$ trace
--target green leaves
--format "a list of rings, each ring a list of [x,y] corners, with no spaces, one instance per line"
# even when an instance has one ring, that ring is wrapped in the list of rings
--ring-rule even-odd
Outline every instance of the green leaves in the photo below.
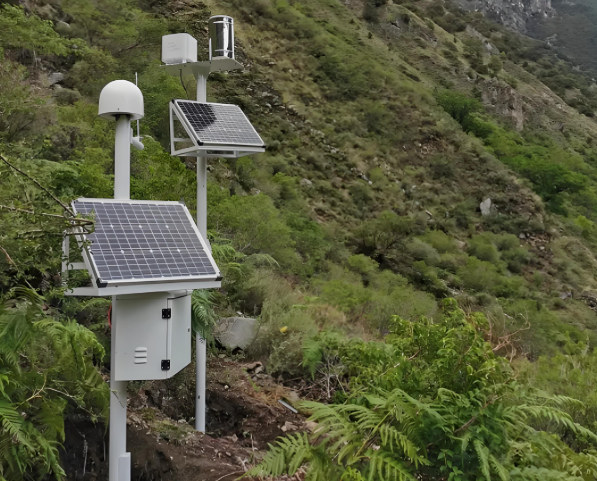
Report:
[[[59,443],[64,441],[64,417],[71,410],[83,410],[93,419],[108,413],[109,390],[93,362],[94,358],[99,362],[104,355],[104,349],[91,332],[73,321],[59,321],[42,311],[42,298],[31,290],[15,289],[14,293],[20,297],[9,302],[10,308],[0,305],[0,477],[17,481],[31,478],[32,473],[37,473],[40,479],[48,475],[61,480],[65,474],[59,463]]]
[[[217,318],[213,308],[214,301],[214,297],[211,291],[203,289],[193,291],[191,299],[192,321],[193,330],[199,334],[204,339],[213,342],[213,336],[212,331],[216,324]]]
[[[83,44],[79,41],[74,41],[61,38],[53,29],[51,21],[43,20],[36,15],[32,14],[26,14],[23,7],[6,4],[0,5],[0,47],[24,49],[34,51],[38,54],[55,54],[63,56],[74,53],[73,46],[79,47]]]
[[[323,359],[329,369],[341,370],[350,379],[344,403],[329,405],[307,401],[300,406],[310,413],[317,427],[312,434],[280,441],[254,472],[263,475],[294,474],[301,465],[313,479],[415,480],[441,477],[450,481],[481,480],[583,479],[588,481],[597,469],[597,460],[590,450],[577,452],[565,443],[569,436],[560,437],[559,432],[583,439],[592,447],[597,446],[597,435],[575,421],[562,409],[568,406],[583,407],[578,402],[563,396],[555,396],[519,386],[505,360],[496,357],[483,336],[488,322],[481,313],[466,315],[451,298],[444,302],[444,317],[439,323],[423,318],[414,323],[395,317],[391,336],[386,337],[386,343],[346,340],[325,333],[305,344],[305,364],[313,373]],[[314,452],[320,453],[317,463]]]

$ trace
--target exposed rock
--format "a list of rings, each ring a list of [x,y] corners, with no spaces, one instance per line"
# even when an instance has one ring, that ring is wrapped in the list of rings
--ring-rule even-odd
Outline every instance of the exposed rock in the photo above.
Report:
[[[597,312],[597,298],[595,293],[593,292],[589,292],[587,293],[583,293],[583,294],[580,298],[590,309],[596,312]]]
[[[69,34],[72,29],[70,25],[70,24],[67,23],[63,21],[57,21],[55,24],[55,29],[59,34],[64,35]]]
[[[312,185],[313,185],[311,181],[305,178],[304,178],[300,180],[300,183],[301,187],[308,188],[312,187]]]
[[[298,427],[294,424],[289,421],[286,421],[284,425],[281,429],[284,432],[294,431],[298,429]]]
[[[232,350],[239,348],[246,349],[253,341],[257,335],[258,327],[258,321],[253,318],[232,317],[230,318],[224,318],[220,319],[214,333],[217,340],[225,347]]]
[[[481,214],[484,216],[489,216],[491,213],[491,208],[492,204],[490,198],[488,198],[481,202],[480,205]]]
[[[456,0],[456,3],[465,9],[471,11],[480,12],[489,19],[501,24],[513,30],[523,33],[527,32],[527,23],[532,20],[537,20],[552,17],[557,13],[551,5],[551,0]]]
[[[466,30],[467,35],[471,37],[477,38],[482,41],[485,49],[489,54],[494,54],[499,55],[499,49],[488,40],[488,39],[475,29],[469,25],[467,25]]]
[[[65,76],[63,73],[59,72],[54,72],[49,75],[48,80],[49,85],[51,86],[60,82],[64,80]]]
[[[485,87],[482,93],[482,102],[489,110],[493,110],[498,115],[510,118],[514,126],[517,131],[522,131],[524,127],[525,116],[524,113],[524,103],[523,98],[520,93],[504,82],[493,79],[485,81]]]

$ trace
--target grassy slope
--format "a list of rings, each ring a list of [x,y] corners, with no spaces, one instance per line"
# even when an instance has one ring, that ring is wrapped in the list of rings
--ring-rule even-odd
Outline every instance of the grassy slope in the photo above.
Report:
[[[94,51],[80,58],[57,61],[49,68],[59,68],[71,74],[63,85],[84,95],[82,102],[56,102],[44,81],[45,75],[26,55],[20,59],[30,70],[29,81],[46,105],[34,129],[26,130],[9,150],[31,166],[33,157],[60,195],[110,196],[112,127],[95,116],[95,104],[100,87],[113,78],[130,78],[138,71],[148,110],[143,125],[147,149],[133,157],[133,195],[137,198],[181,199],[194,209],[194,174],[162,149],[167,143],[167,101],[187,95],[178,80],[164,75],[157,60],[160,34],[185,29],[204,41],[204,27],[210,11],[231,13],[237,19],[238,57],[248,67],[241,72],[213,75],[209,84],[209,99],[240,104],[271,147],[267,153],[254,158],[211,163],[210,226],[219,241],[226,239],[246,255],[270,254],[280,263],[280,269],[252,269],[248,275],[231,278],[218,302],[221,313],[261,314],[264,324],[262,353],[271,354],[273,368],[297,370],[302,339],[321,328],[336,328],[360,337],[384,334],[388,317],[396,313],[408,318],[436,313],[433,297],[455,296],[469,309],[483,309],[505,330],[532,321],[523,348],[531,357],[597,334],[596,318],[579,294],[595,289],[593,240],[584,238],[573,218],[589,210],[569,196],[564,198],[570,214],[567,218],[548,212],[528,181],[516,176],[496,158],[500,150],[469,134],[437,105],[433,94],[446,87],[485,97],[486,119],[513,136],[510,103],[524,114],[525,131],[512,144],[546,149],[533,135],[545,132],[557,146],[581,159],[571,167],[592,176],[586,139],[595,134],[595,122],[580,115],[534,77],[523,64],[506,61],[501,81],[482,74],[475,83],[468,79],[470,59],[465,58],[467,32],[450,33],[429,22],[428,4],[379,7],[373,23],[363,20],[364,5],[353,1],[351,9],[334,0],[212,2],[207,6],[200,2],[157,2],[142,7],[156,17],[129,10],[131,31],[123,31],[114,23],[129,6],[107,4],[105,15],[115,32],[102,27]],[[65,2],[82,10],[70,10],[72,29],[66,36],[84,37],[85,2]],[[473,17],[466,17],[477,29],[490,28],[494,43],[508,34]],[[489,196],[497,209],[490,217],[481,216],[478,204]],[[6,189],[0,196],[21,201],[18,190]],[[4,245],[17,260],[18,240]],[[503,82],[507,74],[517,79],[516,91]],[[574,299],[560,300],[560,293],[573,291]],[[553,129],[555,123],[566,123],[565,134]],[[57,268],[54,257],[48,270]],[[123,45],[140,45],[123,51]]]
[[[541,201],[487,152],[478,140],[462,134],[450,119],[434,104],[433,91],[450,81],[453,88],[470,92],[474,87],[489,94],[505,85],[487,77],[474,84],[467,77],[465,67],[455,69],[440,48],[442,43],[453,42],[454,37],[436,25],[433,31],[423,20],[401,6],[390,6],[379,13],[386,18],[374,26],[362,20],[362,6],[355,2],[353,11],[336,2],[304,1],[291,6],[278,2],[278,12],[257,16],[254,8],[231,2],[214,3],[214,11],[231,11],[239,20],[237,33],[249,58],[256,63],[255,70],[272,82],[280,97],[300,111],[315,129],[325,133],[325,141],[345,155],[339,159],[326,155],[324,172],[300,164],[288,167],[288,174],[313,180],[315,187],[304,192],[314,213],[320,221],[338,223],[341,230],[355,231],[355,225],[385,209],[391,209],[403,215],[417,216],[430,229],[443,230],[459,241],[466,242],[483,230],[505,231],[537,237],[521,243],[535,255],[535,261],[523,271],[528,283],[543,275],[541,292],[525,293],[523,288],[501,304],[514,316],[529,310],[529,300],[554,308],[553,312],[532,313],[535,330],[556,342],[565,328],[559,322],[574,325],[582,330],[595,327],[594,314],[580,301],[557,302],[560,291],[594,289],[594,278],[589,269],[595,265],[592,254],[585,258],[579,239],[560,236],[570,233],[570,226],[561,224],[563,220],[544,211]],[[595,123],[570,108],[548,88],[518,65],[506,62],[506,71],[518,79],[517,91],[510,90],[504,101],[516,98],[522,100],[527,131],[544,131],[566,150],[595,133]],[[352,73],[357,77],[363,69],[373,71],[368,78],[380,75],[380,66],[386,79],[386,88],[375,85],[364,89],[356,99],[335,99],[319,81],[321,65],[314,61],[317,49],[329,56],[330,47],[343,60],[357,66]],[[349,186],[360,183],[359,173],[366,174],[378,168],[383,171],[382,185],[373,184],[370,203],[358,206]],[[424,287],[412,269],[413,257],[404,256],[400,259],[381,259]],[[305,159],[317,136],[302,131],[302,148],[285,150],[283,154]],[[499,205],[500,215],[490,219],[482,219],[476,206],[487,196]],[[369,122],[375,133],[362,129],[372,104],[381,105],[383,127]],[[552,126],[563,121],[571,133],[565,137]],[[456,45],[461,55],[467,34],[460,32]],[[348,138],[341,124],[356,120]],[[467,212],[465,222],[453,222],[457,211]],[[408,12],[411,19],[408,25],[399,21],[400,15]],[[298,24],[308,33],[289,33]],[[497,120],[509,124],[503,115],[493,115]],[[331,180],[339,188],[333,192],[328,188]],[[357,251],[366,247],[355,242]],[[471,299],[478,306],[481,298]]]

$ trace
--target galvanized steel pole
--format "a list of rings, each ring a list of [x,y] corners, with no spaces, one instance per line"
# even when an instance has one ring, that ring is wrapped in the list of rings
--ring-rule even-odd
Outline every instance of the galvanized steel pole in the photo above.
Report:
[[[118,317],[118,313],[116,296],[112,296],[111,331],[111,366],[110,389],[109,464],[109,481],[130,481],[130,453],[126,453],[126,427],[127,405],[127,381],[115,381],[116,353],[118,348],[116,336],[116,322],[123,322]],[[117,116],[115,136],[115,164],[114,199],[130,200],[130,118],[126,115]]]
[[[196,387],[195,410],[195,429],[200,432],[205,432],[206,404],[206,365],[207,359],[206,344],[206,340],[196,333]],[[197,157],[197,226],[208,247],[210,247],[209,241],[207,235],[207,157]],[[198,74],[197,78],[197,101],[202,102],[207,102],[207,75]]]

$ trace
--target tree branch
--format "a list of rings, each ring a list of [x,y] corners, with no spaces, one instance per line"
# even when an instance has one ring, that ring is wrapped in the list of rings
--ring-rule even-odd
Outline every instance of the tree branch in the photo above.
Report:
[[[33,182],[41,189],[45,192],[67,212],[73,217],[75,217],[74,212],[65,204],[61,201],[55,196],[46,188],[40,184],[37,180],[33,178],[23,171],[13,165],[6,160],[2,154],[0,154],[0,159],[11,168],[23,175]]]
[[[70,218],[57,214],[39,213],[32,211],[18,208],[4,205],[0,204],[0,209],[6,209],[11,211],[20,212],[32,215],[41,216],[45,216],[49,217],[62,219],[69,222],[77,222],[79,226],[92,225],[94,224],[94,220],[72,217],[74,218]]]
[[[17,265],[4,248],[4,247],[0,245],[0,249],[4,254],[9,264],[12,264],[18,271],[18,267]]]

